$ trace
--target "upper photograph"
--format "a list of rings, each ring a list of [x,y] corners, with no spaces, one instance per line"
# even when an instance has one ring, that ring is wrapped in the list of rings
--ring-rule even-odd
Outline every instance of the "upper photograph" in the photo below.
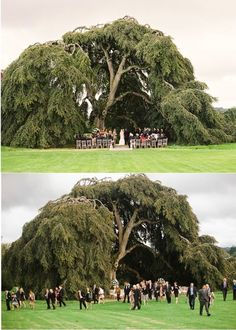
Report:
[[[233,1],[228,1],[228,5],[216,4],[212,1],[180,1],[180,6],[176,6],[174,1],[167,1],[168,6],[156,1],[137,3],[131,0],[111,8],[108,2],[88,1],[87,15],[84,14],[84,4],[80,7],[80,1],[68,1],[71,5],[65,6],[65,1],[59,1],[56,7],[47,1],[5,1],[2,6],[2,20],[3,52],[1,78],[2,92],[2,172],[9,172],[157,172],[236,172],[236,71],[235,62],[236,46],[233,42],[236,32]]]

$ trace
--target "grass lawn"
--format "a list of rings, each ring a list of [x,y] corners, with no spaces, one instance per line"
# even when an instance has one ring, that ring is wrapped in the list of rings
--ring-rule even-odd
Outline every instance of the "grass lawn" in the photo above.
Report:
[[[204,316],[199,316],[199,304],[197,300],[195,310],[190,310],[185,298],[182,296],[178,305],[174,303],[168,305],[165,301],[161,302],[152,301],[138,310],[132,311],[129,304],[119,302],[107,302],[103,305],[93,305],[91,310],[79,310],[79,303],[75,301],[68,301],[66,307],[57,307],[56,310],[46,310],[46,303],[43,301],[36,301],[36,310],[29,310],[29,308],[7,312],[4,302],[2,309],[2,328],[5,329],[236,329],[236,301],[232,301],[232,294],[230,291],[227,302],[222,302],[222,294],[217,293],[214,305],[210,308],[211,316],[207,317],[204,310]]]
[[[140,172],[151,173],[149,172],[164,173],[194,173],[205,172],[231,173],[236,172],[236,143],[230,144],[203,146],[169,146],[168,148],[150,149],[139,149],[123,151],[113,151],[105,149],[86,150],[64,149],[46,149],[48,150],[2,147],[2,172],[45,172],[52,173],[99,172],[107,173],[111,172],[130,173]]]

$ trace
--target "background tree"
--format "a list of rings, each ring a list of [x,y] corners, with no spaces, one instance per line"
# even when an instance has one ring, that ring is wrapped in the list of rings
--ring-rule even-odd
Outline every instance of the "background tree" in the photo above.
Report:
[[[75,198],[82,196],[99,199],[113,213],[114,231],[116,235],[116,243],[113,249],[113,277],[119,276],[127,275],[132,279],[149,278],[154,279],[165,276],[171,280],[178,280],[183,283],[190,282],[193,278],[197,284],[207,280],[214,286],[220,281],[225,269],[225,256],[222,249],[216,247],[214,238],[206,236],[199,237],[198,221],[187,200],[186,196],[180,195],[173,189],[163,186],[158,182],[151,181],[144,175],[131,175],[114,182],[107,180],[98,181],[94,179],[79,181],[73,189],[71,195]]]
[[[109,271],[111,267],[111,254],[113,235],[111,213],[102,204],[95,201],[90,201],[85,198],[72,198],[67,195],[55,201],[50,202],[42,208],[39,215],[32,221],[24,225],[23,232],[21,238],[14,242],[4,255],[3,261],[4,267],[8,272],[4,275],[9,278],[13,286],[17,284],[22,286],[26,289],[33,288],[38,294],[46,287],[54,287],[63,283],[69,295],[77,292],[78,288],[84,288],[95,283],[106,286],[109,282]]]
[[[106,127],[115,128],[126,127],[132,129],[139,127],[164,127],[168,134],[169,139],[174,142],[188,144],[202,144],[226,142],[233,141],[236,137],[230,128],[224,115],[216,112],[212,106],[213,98],[206,93],[207,85],[195,81],[193,68],[189,60],[182,56],[170,37],[158,30],[153,29],[147,25],[141,25],[133,18],[127,16],[112,23],[90,27],[79,27],[63,36],[63,40],[30,47],[14,62],[4,71],[2,96],[3,104],[3,136],[2,140],[3,144],[16,146],[40,147],[62,145],[73,141],[73,134],[86,130],[86,115],[90,112],[90,123],[102,129]]]

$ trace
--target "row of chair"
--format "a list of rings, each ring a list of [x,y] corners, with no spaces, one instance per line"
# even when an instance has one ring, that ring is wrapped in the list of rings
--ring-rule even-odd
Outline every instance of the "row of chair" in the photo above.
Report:
[[[131,140],[130,144],[132,148],[154,148],[167,147],[168,142],[168,138],[164,138],[162,139],[152,139],[148,140],[134,139]]]
[[[111,139],[87,139],[79,140],[80,139],[76,140],[76,147],[77,149],[81,149],[104,148],[110,148],[111,144],[112,146],[114,145],[114,141]]]

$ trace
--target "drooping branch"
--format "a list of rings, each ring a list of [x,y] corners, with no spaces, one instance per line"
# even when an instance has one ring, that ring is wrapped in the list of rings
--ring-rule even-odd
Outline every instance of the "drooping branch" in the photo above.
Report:
[[[152,104],[152,103],[148,97],[148,95],[143,93],[144,94],[132,91],[128,91],[124,93],[115,98],[114,103],[113,101],[113,106],[116,102],[120,101],[126,96],[130,94],[132,94],[140,97],[144,99],[148,104]]]
[[[141,70],[143,69],[139,66],[135,65],[130,65],[132,66],[129,66],[126,68],[122,70],[122,74],[132,70],[133,69],[137,69]]]
[[[158,250],[158,252],[155,251],[150,247],[146,245],[141,243],[138,243],[134,245],[133,246],[126,250],[126,254],[124,255],[126,255],[132,252],[134,249],[139,248],[137,247],[143,248],[147,250],[152,253],[152,254],[156,256],[156,255],[160,254]]]

